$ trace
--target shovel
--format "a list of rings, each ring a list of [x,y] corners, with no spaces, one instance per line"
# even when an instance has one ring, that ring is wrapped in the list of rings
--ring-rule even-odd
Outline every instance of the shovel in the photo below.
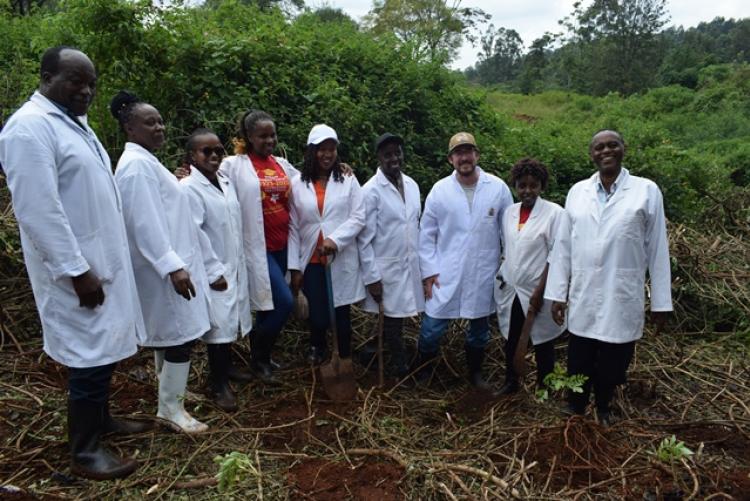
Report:
[[[526,316],[512,362],[514,371],[519,377],[525,376],[529,371],[529,369],[525,357],[526,355],[531,331],[535,320],[536,312],[530,308]]]
[[[379,307],[377,334],[378,338],[378,383],[380,388],[383,388],[384,384],[384,361],[383,350],[384,308],[382,298]]]
[[[325,267],[325,275],[327,292],[330,323],[333,340],[333,348],[332,355],[329,362],[320,367],[320,371],[323,389],[330,399],[338,402],[352,400],[356,394],[357,390],[352,362],[351,358],[345,359],[340,358],[339,352],[335,310],[330,267],[331,260],[327,260]]]

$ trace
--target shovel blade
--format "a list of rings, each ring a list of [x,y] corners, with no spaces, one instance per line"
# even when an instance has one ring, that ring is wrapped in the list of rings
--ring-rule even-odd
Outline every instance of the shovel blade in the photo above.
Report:
[[[330,399],[334,401],[347,401],[352,400],[356,396],[357,390],[352,362],[352,359],[341,359],[335,353],[329,362],[320,367],[320,371],[323,389]]]

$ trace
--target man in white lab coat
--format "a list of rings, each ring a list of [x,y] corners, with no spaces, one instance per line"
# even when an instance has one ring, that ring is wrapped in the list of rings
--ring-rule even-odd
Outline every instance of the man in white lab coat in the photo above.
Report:
[[[470,325],[466,336],[465,347],[470,382],[473,386],[483,389],[490,389],[481,372],[485,349],[489,339],[488,316],[495,312],[494,279],[499,267],[502,234],[501,225],[503,211],[514,202],[509,189],[502,180],[485,172],[478,166],[479,153],[474,136],[462,131],[449,140],[448,159],[456,172],[435,184],[427,197],[421,223],[419,242],[420,265],[426,299],[418,346],[420,370],[416,378],[423,381],[429,377],[431,361],[437,356],[440,342],[451,319],[469,319]]]
[[[363,187],[366,211],[366,223],[359,236],[360,258],[363,279],[368,293],[363,305],[363,310],[378,314],[381,303],[384,311],[383,328],[383,337],[390,354],[389,372],[400,378],[408,374],[409,368],[402,338],[404,318],[415,316],[424,311],[424,296],[419,265],[418,242],[421,203],[419,187],[413,179],[401,172],[404,161],[403,138],[390,133],[385,133],[377,138],[374,145],[379,166],[375,174]],[[368,346],[362,353],[363,362],[369,363],[376,351],[374,346]]]
[[[111,418],[108,408],[109,385],[116,362],[136,353],[138,342],[145,333],[130,260],[119,192],[114,182],[109,157],[86,121],[86,113],[95,94],[96,72],[91,60],[79,50],[62,46],[48,49],[41,59],[41,81],[39,89],[10,119],[0,135],[0,161],[6,173],[20,230],[26,266],[42,324],[45,351],[51,358],[68,367],[68,431],[73,474],[95,479],[109,479],[127,476],[137,468],[135,460],[119,458],[100,444],[101,434],[109,432],[138,433],[148,427],[143,423]]]
[[[599,172],[573,186],[567,196],[565,207],[567,216],[560,226],[550,259],[549,273],[544,297],[552,302],[552,316],[558,324],[562,324],[567,306],[570,336],[568,354],[568,373],[588,376],[583,393],[569,393],[568,412],[583,415],[588,404],[590,391],[593,385],[599,422],[607,425],[610,420],[610,405],[616,386],[625,382],[626,372],[634,353],[635,343],[643,335],[646,270],[651,278],[651,312],[658,329],[672,310],[670,262],[662,195],[656,184],[647,179],[631,175],[622,165],[626,147],[621,135],[617,131],[603,130],[594,134],[588,151]]]

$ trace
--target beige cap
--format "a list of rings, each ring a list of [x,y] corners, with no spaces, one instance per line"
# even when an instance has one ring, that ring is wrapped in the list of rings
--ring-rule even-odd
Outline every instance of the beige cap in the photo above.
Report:
[[[474,137],[472,134],[465,132],[460,132],[451,137],[449,144],[448,154],[450,155],[455,148],[462,145],[471,145],[475,148],[478,148]]]

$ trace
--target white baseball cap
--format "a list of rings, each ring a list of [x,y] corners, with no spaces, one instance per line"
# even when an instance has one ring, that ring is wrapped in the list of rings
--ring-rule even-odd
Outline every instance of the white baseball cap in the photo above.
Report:
[[[328,125],[322,124],[318,124],[313,126],[309,133],[307,141],[307,145],[318,145],[325,141],[325,140],[332,139],[338,144],[339,142],[336,131]]]

